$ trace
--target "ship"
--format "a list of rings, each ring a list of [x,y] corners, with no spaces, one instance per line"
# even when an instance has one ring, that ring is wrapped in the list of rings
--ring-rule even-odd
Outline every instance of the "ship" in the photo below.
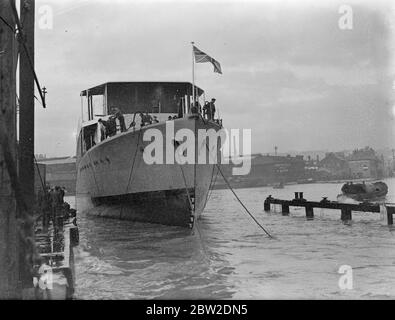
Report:
[[[224,140],[217,135],[222,129],[222,120],[204,117],[201,113],[201,106],[205,99],[205,94],[202,89],[188,82],[107,82],[81,92],[81,117],[77,137],[76,164],[77,168],[76,189],[76,206],[78,211],[104,217],[192,228],[195,220],[199,218],[205,208],[214,173],[221,158],[221,147]],[[185,157],[190,150],[180,149],[187,137],[182,137],[182,132],[191,133],[196,137],[198,132],[210,132],[216,135],[213,140],[218,143],[208,144],[209,135],[202,140],[195,139],[193,147],[193,161],[177,161],[181,155]],[[121,114],[124,122],[117,118],[116,133],[109,136],[103,133],[103,123],[114,118],[113,110]],[[146,159],[153,156],[161,155],[164,160],[151,163]],[[152,149],[153,140],[160,148]],[[154,138],[148,138],[154,132]]]
[[[355,183],[350,182],[343,185],[341,189],[343,196],[350,198],[357,201],[365,201],[380,200],[384,198],[388,192],[388,186],[383,182],[380,181],[372,183],[369,182]]]

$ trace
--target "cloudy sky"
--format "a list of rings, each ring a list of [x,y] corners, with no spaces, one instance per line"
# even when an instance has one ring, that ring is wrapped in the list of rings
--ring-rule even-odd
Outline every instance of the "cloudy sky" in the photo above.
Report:
[[[191,53],[190,42],[194,40],[198,47],[218,60],[222,64],[223,75],[214,74],[210,64],[199,64],[196,68],[196,83],[206,90],[206,97],[215,97],[224,125],[228,128],[252,128],[252,152],[272,152],[275,145],[283,152],[293,150],[341,150],[370,145],[375,148],[395,147],[394,135],[395,111],[393,93],[395,89],[393,82],[395,70],[393,62],[394,12],[390,1],[346,1],[352,8],[352,29],[339,29],[339,20],[343,15],[338,8],[345,2],[327,1],[167,1],[61,0],[52,1],[36,0],[36,67],[41,84],[47,86],[47,110],[36,104],[36,153],[44,153],[48,156],[75,155],[75,133],[80,113],[80,90],[109,81],[191,81]],[[53,29],[40,29],[40,8],[49,4],[53,11]]]

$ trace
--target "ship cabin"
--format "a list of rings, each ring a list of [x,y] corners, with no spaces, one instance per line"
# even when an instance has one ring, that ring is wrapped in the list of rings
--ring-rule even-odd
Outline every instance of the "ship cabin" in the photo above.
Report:
[[[99,119],[106,121],[113,117],[115,110],[119,111],[124,117],[126,130],[133,128],[137,129],[144,125],[143,117],[151,120],[155,123],[182,118],[196,111],[196,108],[192,108],[193,103],[192,84],[188,82],[108,82],[83,91],[81,93],[81,123],[79,131],[77,153],[81,155],[94,146],[104,140],[100,126]],[[204,91],[195,85],[195,101],[199,103],[199,109],[204,105],[205,99]],[[116,126],[116,134],[122,131],[119,119],[115,120]]]

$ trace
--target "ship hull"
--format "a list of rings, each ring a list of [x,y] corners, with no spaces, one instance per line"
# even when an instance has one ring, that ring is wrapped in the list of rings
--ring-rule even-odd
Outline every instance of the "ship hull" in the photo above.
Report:
[[[165,163],[167,150],[170,146],[164,137],[163,141],[163,164],[147,164],[144,155],[151,141],[143,141],[145,131],[149,129],[158,129],[165,138],[169,128],[164,122],[148,126],[136,131],[131,130],[117,135],[102,142],[88,151],[82,156],[77,158],[77,174],[76,199],[77,211],[104,217],[130,220],[142,222],[189,227],[194,219],[200,216],[206,204],[212,178],[215,168],[215,164],[209,164],[209,155],[207,154],[207,162],[203,164],[191,164]],[[200,129],[213,129],[217,131],[222,128],[214,122],[206,122],[195,116],[191,116],[171,121],[175,132],[181,129],[189,129],[194,132]],[[195,161],[202,150],[208,153],[206,145],[195,141]],[[219,154],[220,144],[213,151]]]

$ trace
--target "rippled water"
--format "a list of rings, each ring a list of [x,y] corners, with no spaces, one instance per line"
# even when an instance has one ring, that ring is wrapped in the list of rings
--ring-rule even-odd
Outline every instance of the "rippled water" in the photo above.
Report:
[[[292,199],[295,191],[302,191],[307,200],[320,200],[323,195],[334,201],[342,184],[327,184],[286,185],[284,189],[260,188],[235,190],[255,216],[277,239],[271,240],[261,231],[236,201],[229,190],[213,190],[202,219],[198,221],[197,228],[194,232],[180,228],[123,221],[80,215],[78,222],[80,230],[80,243],[75,257],[77,289],[76,299],[145,299],[156,298],[171,299],[175,298],[190,299],[323,299],[358,299],[395,298],[395,229],[387,227],[385,215],[377,213],[353,213],[353,221],[349,224],[342,224],[339,211],[315,209],[315,221],[307,221],[303,209],[291,209],[290,217],[282,216],[278,209],[269,213],[263,212],[263,200],[270,194],[276,198]],[[350,265],[353,269],[353,290],[341,290],[338,285],[340,275],[338,271],[341,265]],[[389,186],[388,202],[395,202],[395,178],[384,180]]]

